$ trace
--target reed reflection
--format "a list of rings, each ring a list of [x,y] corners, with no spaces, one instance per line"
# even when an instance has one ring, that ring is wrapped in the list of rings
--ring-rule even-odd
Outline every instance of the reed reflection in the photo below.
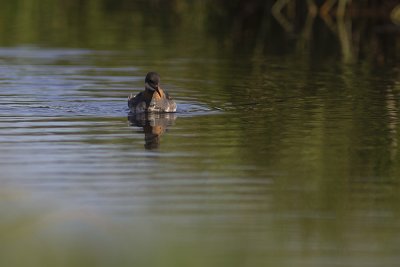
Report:
[[[135,114],[131,113],[127,116],[129,121],[132,126],[142,127],[145,135],[145,143],[144,148],[150,150],[159,148],[160,144],[160,138],[165,132],[169,126],[173,125],[176,118],[176,113],[141,113]]]

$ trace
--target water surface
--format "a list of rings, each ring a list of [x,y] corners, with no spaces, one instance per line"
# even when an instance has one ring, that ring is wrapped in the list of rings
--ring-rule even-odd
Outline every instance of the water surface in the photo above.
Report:
[[[175,32],[169,28],[168,50],[159,39],[123,43],[128,47],[105,45],[93,36],[90,40],[99,42],[99,47],[92,48],[90,44],[65,47],[49,42],[52,46],[16,44],[0,47],[0,209],[3,218],[0,223],[1,249],[0,265],[11,266],[105,266],[395,266],[399,263],[399,153],[398,149],[399,69],[391,63],[379,65],[363,61],[353,64],[315,58],[301,54],[255,54],[244,52],[230,55],[220,50],[201,50],[212,41],[189,36],[187,48],[184,43],[187,37],[181,27]],[[129,116],[126,97],[143,89],[145,72],[153,70],[161,74],[162,84],[178,103],[178,112],[173,114]]]

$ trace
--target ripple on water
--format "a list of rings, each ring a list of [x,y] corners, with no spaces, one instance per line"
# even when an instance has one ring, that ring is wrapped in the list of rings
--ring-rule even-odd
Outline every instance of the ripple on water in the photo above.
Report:
[[[129,111],[124,100],[103,99],[99,100],[88,100],[84,101],[76,99],[66,99],[62,101],[58,100],[44,101],[40,101],[25,99],[5,98],[0,101],[0,112],[2,116],[19,116],[36,117],[47,116],[51,117],[68,116],[88,116],[121,117],[127,115]],[[211,108],[203,104],[195,103],[178,103],[176,115],[179,117],[188,117],[206,115],[215,114],[220,112],[220,110]]]
[[[34,47],[17,47],[15,48],[0,48],[0,59],[2,63],[0,75],[0,87],[4,90],[0,90],[0,116],[20,116],[37,117],[47,116],[51,117],[66,116],[110,116],[121,117],[127,115],[126,99],[121,97],[129,94],[137,83],[142,83],[143,77],[134,74],[139,71],[139,67],[127,66],[98,66],[92,61],[99,56],[114,56],[113,52],[103,51],[95,51],[84,49],[42,49]],[[218,112],[218,109],[211,108],[201,103],[182,100],[178,104],[177,115],[183,117],[212,114]]]
[[[202,115],[206,115],[215,114],[220,112],[220,110],[215,108],[211,108],[204,104],[197,103],[193,102],[189,102],[183,103],[178,102],[177,105],[177,112],[178,116],[187,117]]]

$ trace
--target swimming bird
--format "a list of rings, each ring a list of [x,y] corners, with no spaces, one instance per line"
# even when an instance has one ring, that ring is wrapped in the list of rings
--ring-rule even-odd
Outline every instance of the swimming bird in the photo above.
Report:
[[[169,94],[160,87],[160,77],[158,73],[154,72],[148,72],[145,78],[145,90],[139,93],[135,96],[132,95],[128,97],[128,107],[132,113],[151,112],[175,112],[177,106],[175,102],[169,95]]]

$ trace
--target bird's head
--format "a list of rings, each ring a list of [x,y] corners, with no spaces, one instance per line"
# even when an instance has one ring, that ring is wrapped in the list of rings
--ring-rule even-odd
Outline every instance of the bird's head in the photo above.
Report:
[[[148,72],[145,79],[145,89],[151,91],[151,92],[155,92],[156,91],[159,95],[161,98],[161,93],[159,88],[160,78],[159,74],[155,72]]]

